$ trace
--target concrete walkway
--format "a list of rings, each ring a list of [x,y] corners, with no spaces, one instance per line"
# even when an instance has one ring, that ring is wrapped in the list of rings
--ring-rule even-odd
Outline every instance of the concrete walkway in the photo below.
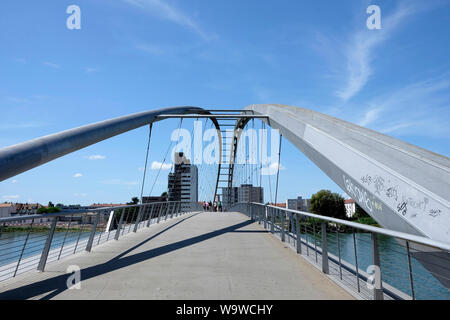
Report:
[[[118,241],[114,240],[94,248],[91,253],[84,252],[47,266],[45,273],[31,272],[0,283],[0,299],[189,299],[354,299],[349,294],[273,236],[255,223],[251,223],[246,216],[239,213],[198,213],[177,218],[125,236]],[[66,280],[70,276],[66,272],[68,265],[78,265],[81,269],[81,289],[67,290]]]

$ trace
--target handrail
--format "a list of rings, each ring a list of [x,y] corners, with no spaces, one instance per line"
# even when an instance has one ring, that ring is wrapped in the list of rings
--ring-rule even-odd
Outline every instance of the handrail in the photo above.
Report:
[[[281,210],[313,218],[318,218],[325,221],[337,223],[358,229],[394,237],[414,242],[447,251],[450,251],[450,244],[434,240],[428,238],[397,231],[367,225],[335,218],[324,216],[319,215],[307,212],[290,209],[282,208],[275,206],[252,202],[242,202],[237,204],[252,204]]]
[[[83,210],[85,209],[77,210],[63,211],[59,212],[39,214],[28,215],[24,215],[12,217],[8,217],[0,218],[0,224],[6,222],[18,221],[34,219],[49,218],[57,217],[62,216],[69,216],[73,214],[82,214],[91,212],[94,213],[105,211],[138,207],[151,205],[173,203],[192,203],[188,201],[165,201],[163,202],[152,202],[141,204],[125,205],[121,206],[103,207],[93,209]]]

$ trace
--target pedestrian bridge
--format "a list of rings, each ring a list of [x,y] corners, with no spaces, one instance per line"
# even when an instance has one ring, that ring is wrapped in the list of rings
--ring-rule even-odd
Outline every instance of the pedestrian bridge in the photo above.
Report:
[[[200,211],[178,216],[125,235],[118,241],[113,240],[95,247],[89,252],[82,252],[46,266],[45,272],[30,272],[0,283],[0,299],[183,299],[354,299],[350,294],[276,238],[256,222],[237,212],[204,212]],[[69,276],[67,270],[70,265],[80,266],[81,289],[68,289],[66,283]]]
[[[87,125],[0,149],[0,182],[73,152],[131,130],[149,125],[148,143],[139,205],[40,215],[30,215],[0,219],[0,298],[199,298],[248,298],[327,299],[342,298],[381,299],[450,299],[450,199],[450,159],[368,129],[310,110],[288,106],[267,104],[249,106],[242,110],[206,110],[195,107],[177,107],[152,110]],[[301,151],[384,228],[375,227],[260,203],[237,203],[230,192],[236,183],[238,153],[247,149],[238,147],[242,135],[243,130],[255,119],[280,131],[275,196],[276,204],[281,152],[281,136],[285,138]],[[203,174],[204,182],[199,188],[209,185],[211,193],[198,200],[222,200],[227,213],[203,212],[198,203],[187,203],[180,197],[159,203],[142,203],[153,122],[180,117],[180,127],[184,118],[208,119],[215,128],[219,147],[215,175]],[[80,266],[81,289],[68,289],[67,280],[73,275],[66,274],[68,265]],[[35,224],[46,220],[44,232],[37,233]],[[246,160],[240,168],[251,165]]]

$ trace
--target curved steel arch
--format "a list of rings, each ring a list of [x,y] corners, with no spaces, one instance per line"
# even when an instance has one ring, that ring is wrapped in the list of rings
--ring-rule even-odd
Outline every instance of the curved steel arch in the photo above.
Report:
[[[446,243],[450,243],[450,159],[443,156],[371,130],[321,113],[301,108],[276,104],[261,104],[247,106],[245,110],[251,110],[256,114],[268,115],[268,120],[263,120],[276,129],[311,160],[382,226],[389,229],[421,236]],[[413,256],[443,284],[450,289],[450,272],[442,263],[450,258],[450,253],[429,248],[412,242],[410,247],[415,249]]]
[[[275,104],[261,104],[247,106],[245,110],[251,110],[256,114],[268,115],[269,119],[264,121],[277,130],[310,159],[382,226],[395,230],[428,237],[434,240],[446,242],[450,242],[450,159],[385,135],[321,113],[301,108]]]
[[[89,146],[96,143],[154,122],[165,119],[157,116],[164,114],[210,114],[210,112],[201,108],[189,106],[182,106],[180,107],[171,107],[142,112],[103,121],[87,125],[42,137],[15,145],[0,149],[0,182],[14,176],[73,152]],[[211,119],[220,135],[220,127],[215,117]],[[223,149],[220,145],[220,153]]]

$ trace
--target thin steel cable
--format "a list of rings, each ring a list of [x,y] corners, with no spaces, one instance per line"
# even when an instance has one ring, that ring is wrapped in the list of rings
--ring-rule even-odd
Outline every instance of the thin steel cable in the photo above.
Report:
[[[148,161],[149,152],[151,137],[152,131],[152,127],[153,123],[150,123],[149,128],[149,132],[147,148],[146,153],[145,163],[143,176],[141,189],[140,200],[141,205],[143,202],[143,194],[145,183],[146,174]]]

